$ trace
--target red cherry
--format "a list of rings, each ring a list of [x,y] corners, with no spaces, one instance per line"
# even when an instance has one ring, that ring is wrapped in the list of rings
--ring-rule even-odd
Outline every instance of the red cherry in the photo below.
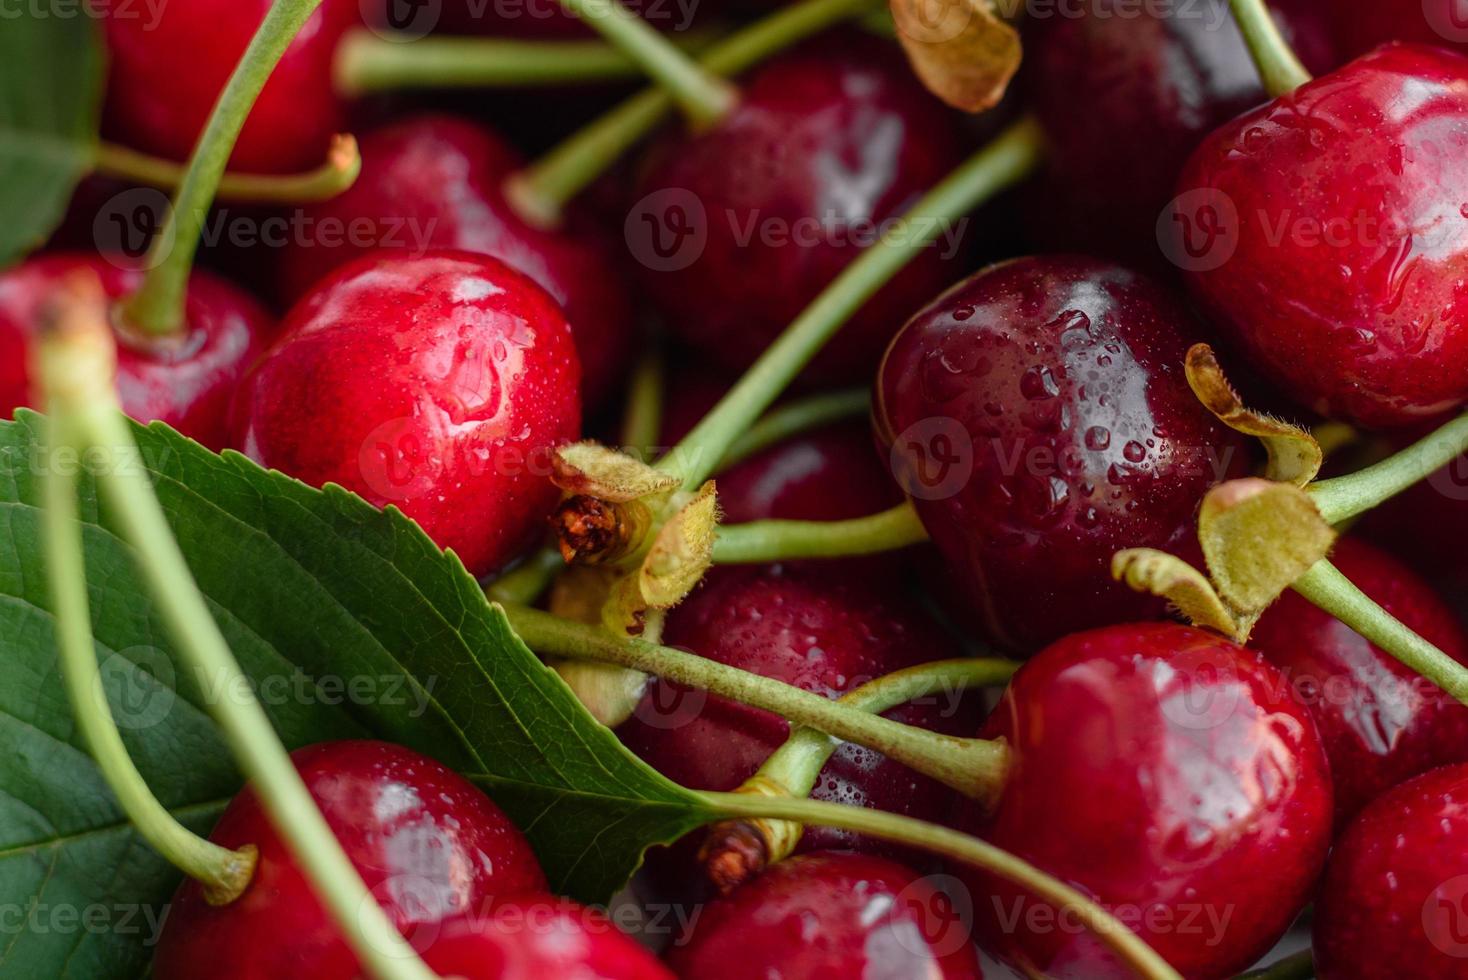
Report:
[[[773,566],[717,569],[705,579],[703,587],[668,615],[663,641],[702,656],[831,697],[898,669],[963,654],[916,603],[877,586],[866,577],[822,565],[819,572]],[[789,724],[777,715],[663,681],[654,681],[632,718],[617,730],[624,743],[654,767],[677,782],[695,789],[725,791],[738,787],[789,735]],[[826,765],[812,796],[821,799],[934,818],[951,806],[952,793],[942,785],[868,749],[845,742]],[[975,701],[935,698],[894,709],[886,717],[949,734],[971,733]],[[858,846],[890,853],[891,848],[842,831],[811,827],[801,840],[801,850]]]
[[[870,427],[865,421],[851,421],[820,428],[786,440],[740,462],[717,477],[718,496],[728,524],[771,519],[825,521],[861,518],[900,504],[903,495],[872,446]]]
[[[666,314],[669,327],[720,365],[747,366],[862,250],[865,234],[900,213],[959,163],[953,118],[917,81],[896,47],[869,36],[839,32],[770,61],[743,80],[739,107],[709,131],[665,143],[653,154],[625,229],[651,298]],[[897,322],[951,278],[951,241],[927,249],[858,312],[814,363],[811,377],[833,382],[867,381]]]
[[[1468,892],[1468,852],[1462,845],[1468,830],[1468,766],[1457,765],[1432,771],[1403,784],[1367,806],[1339,840],[1332,854],[1315,911],[1313,941],[1316,976],[1322,980],[1400,980],[1404,978],[1455,978],[1463,976],[1468,937],[1463,918]]]
[[[203,131],[212,108],[271,5],[271,0],[175,0],[153,5],[117,0],[105,0],[104,28],[110,68],[104,127],[109,136],[137,149],[181,161],[187,159]],[[243,172],[276,173],[308,169],[322,164],[332,134],[343,129],[344,110],[332,86],[332,62],[340,37],[360,20],[358,0],[323,0],[284,54],[253,107],[231,156],[230,168]]]
[[[1440,586],[1459,578],[1468,583],[1468,558],[1461,543],[1468,539],[1468,454],[1464,454],[1420,483],[1367,514],[1354,531],[1406,560]]]
[[[959,825],[1084,891],[1135,931],[1185,977],[1231,977],[1266,953],[1306,903],[1329,848],[1332,808],[1329,766],[1314,723],[1305,707],[1278,695],[1284,678],[1262,658],[1206,632],[1172,623],[1114,626],[1068,637],[1040,653],[1019,671],[984,729],[985,736],[1008,739],[1014,766],[994,814],[984,818],[967,803]],[[1106,946],[1071,917],[998,878],[957,868],[975,897],[976,929],[981,948],[1012,964],[1057,980],[1105,980],[1132,975]]]
[[[200,270],[190,276],[185,303],[183,337],[148,344],[119,335],[117,384],[123,410],[141,422],[160,420],[216,451],[227,444],[229,403],[241,375],[263,348],[274,327],[273,319],[254,299],[226,281]],[[84,254],[51,254],[37,257],[0,273],[0,417],[9,418],[16,407],[42,408],[30,383],[27,366],[36,318],[47,301],[71,275],[90,272],[97,277],[108,300],[121,300],[139,287],[145,274],[125,266],[124,260]]]
[[[1468,761],[1468,709],[1336,619],[1291,591],[1266,613],[1256,629],[1251,644],[1283,671],[1292,691],[1309,706],[1321,732],[1334,776],[1338,828],[1366,804],[1405,779],[1445,763]],[[1409,568],[1375,548],[1350,538],[1340,541],[1331,559],[1342,572],[1390,613],[1459,661],[1468,663],[1468,633],[1439,596]]]
[[[1460,48],[1468,44],[1468,16],[1459,0],[1340,0],[1334,7],[1333,20],[1347,56],[1357,56],[1387,41],[1403,41],[1442,46],[1454,45]]]
[[[446,115],[419,116],[366,133],[361,139],[363,171],[354,185],[336,198],[301,209],[308,228],[315,229],[314,238],[293,242],[281,252],[280,270],[285,294],[295,300],[329,271],[379,246],[420,254],[427,248],[452,248],[492,255],[538,282],[563,306],[574,332],[583,367],[587,405],[595,404],[609,394],[633,345],[630,303],[618,274],[618,258],[601,232],[573,214],[565,231],[545,231],[528,225],[515,214],[503,197],[503,182],[523,164],[516,152],[489,131],[473,123]]]
[[[1114,582],[1109,572],[1112,555],[1127,547],[1153,547],[1196,560],[1196,511],[1205,492],[1223,477],[1240,474],[1247,464],[1245,443],[1206,412],[1189,388],[1182,369],[1194,323],[1170,294],[1136,273],[1095,260],[1062,256],[1019,259],[986,269],[954,287],[911,319],[893,342],[879,372],[874,414],[879,440],[886,445],[966,607],[988,638],[1022,653],[1075,630],[1162,614],[1163,605]]]
[[[495,903],[491,916],[472,915],[446,921],[422,950],[425,963],[443,977],[457,977],[463,980],[674,980],[673,975],[650,954],[596,912],[568,900],[548,897]]]
[[[860,855],[826,852],[798,857],[776,864],[726,898],[709,904],[665,958],[679,976],[707,980],[741,980],[755,976],[833,980],[840,978],[924,978],[928,980],[977,980],[983,976],[965,923],[956,906],[929,881],[897,863]]]
[[[560,495],[549,479],[552,449],[579,433],[579,366],[567,322],[553,298],[529,279],[495,259],[465,252],[439,251],[415,258],[377,253],[344,265],[305,296],[287,316],[280,338],[244,379],[233,409],[237,445],[258,462],[318,486],[334,481],[379,506],[397,505],[443,548],[453,548],[469,570],[479,576],[501,566],[534,540]]]
[[[1444,50],[1390,45],[1360,59],[1218,129],[1195,153],[1182,176],[1175,220],[1193,253],[1181,251],[1192,289],[1254,362],[1301,404],[1323,414],[1374,428],[1407,424],[1449,411],[1468,399],[1468,293],[1460,287],[1468,272],[1468,59]]]
[[[494,803],[466,780],[434,761],[402,747],[374,741],[342,741],[297,750],[291,757],[331,828],[372,893],[410,942],[420,928],[430,939],[439,920],[479,910],[494,898],[545,891],[546,881],[526,839]],[[230,849],[252,844],[258,848],[258,866],[246,893],[225,907],[210,906],[196,883],[186,880],[174,898],[152,967],[157,980],[191,980],[205,974],[218,980],[276,980],[287,977],[355,977],[360,971],[355,957],[266,817],[253,790],[248,787],[233,800],[211,834],[211,840]]]
[[[1045,129],[1050,147],[1046,174],[1029,197],[1037,218],[1031,230],[1050,247],[1094,249],[1118,258],[1154,264],[1158,258],[1156,223],[1190,154],[1213,128],[1266,100],[1258,72],[1224,0],[1188,5],[1137,5],[1128,0],[1097,0],[1068,15],[1032,19],[1026,46],[1026,76],[1032,104]],[[1311,68],[1324,71],[1333,65],[1333,52],[1321,14],[1312,0],[1270,3],[1291,44]]]

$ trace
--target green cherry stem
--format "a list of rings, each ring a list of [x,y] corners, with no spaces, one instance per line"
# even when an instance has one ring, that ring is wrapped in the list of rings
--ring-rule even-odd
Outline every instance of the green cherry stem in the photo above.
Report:
[[[713,124],[726,115],[738,101],[738,91],[727,81],[697,62],[656,30],[644,19],[624,6],[619,0],[561,0],[562,6],[579,17],[637,64],[670,95],[695,129],[701,129]]]
[[[649,459],[654,455],[662,430],[665,381],[665,359],[660,349],[653,348],[639,360],[630,380],[620,433],[623,450],[639,459]]]
[[[1417,443],[1376,464],[1349,475],[1314,483],[1307,488],[1328,524],[1338,524],[1366,512],[1420,482],[1468,451],[1468,415],[1463,415],[1448,423]]]
[[[875,554],[905,548],[928,540],[928,534],[909,501],[888,510],[862,518],[826,522],[818,521],[768,520],[718,527],[712,558],[716,564],[751,564],[813,558],[828,558]]]
[[[769,447],[806,432],[848,419],[864,417],[870,410],[870,392],[866,389],[851,389],[814,395],[774,408],[753,425],[729,447],[718,465],[721,471]]]
[[[1018,857],[970,835],[919,820],[874,809],[807,800],[785,799],[738,793],[699,792],[700,798],[726,818],[778,819],[853,831],[861,834],[914,847],[982,869],[1023,888],[1041,900],[1072,910],[1087,927],[1145,980],[1181,980],[1181,975],[1118,919],[1076,889],[1056,879]]]
[[[349,188],[360,174],[361,160],[356,140],[350,134],[339,134],[333,138],[326,161],[316,169],[298,174],[285,175],[225,173],[218,184],[217,196],[222,199],[252,203],[304,203],[328,200]],[[186,171],[184,167],[172,161],[144,154],[118,144],[100,143],[94,163],[96,173],[158,188],[173,189],[182,185]]]
[[[542,548],[534,552],[518,565],[485,585],[486,597],[491,601],[507,605],[531,605],[538,601],[554,580],[557,574],[565,568],[565,563],[558,549],[552,546]]]
[[[602,628],[570,622],[538,610],[521,607],[503,607],[513,629],[530,648],[543,655],[609,663],[650,674],[779,714],[794,723],[876,750],[971,797],[981,799],[993,797],[1007,775],[1009,751],[1005,743],[946,736],[863,712],[794,686],[674,649],[632,638],[619,637]]]
[[[1266,91],[1272,98],[1284,95],[1311,81],[1312,77],[1292,50],[1263,0],[1231,0],[1232,12],[1258,70]]]
[[[672,97],[662,88],[651,88],[633,96],[568,138],[527,169],[509,179],[505,192],[525,218],[550,227],[558,222],[566,204],[658,126],[676,106]],[[738,31],[712,47],[699,60],[704,70],[729,77],[832,25],[877,7],[879,0],[804,0]]]
[[[1291,586],[1299,594],[1393,656],[1416,673],[1432,681],[1457,700],[1468,706],[1468,669],[1412,630],[1367,596],[1327,560],[1316,564]]]
[[[717,465],[717,460],[771,404],[857,309],[910,261],[937,238],[944,224],[959,218],[1032,172],[1043,155],[1043,137],[1038,123],[1028,117],[1009,128],[916,203],[890,231],[853,261],[763,354],[710,413],[658,465],[659,470],[679,476],[685,489],[697,487]]]
[[[1241,975],[1236,980],[1311,980],[1315,975],[1313,956],[1312,951],[1308,949],[1282,959],[1262,969]]]
[[[138,291],[122,302],[121,312],[127,327],[144,336],[162,337],[175,334],[183,328],[184,306],[188,280],[204,222],[240,132],[258,96],[283,53],[322,0],[274,0],[220,96],[190,159],[185,177],[175,193],[162,228],[151,245],[146,264],[149,270]]]

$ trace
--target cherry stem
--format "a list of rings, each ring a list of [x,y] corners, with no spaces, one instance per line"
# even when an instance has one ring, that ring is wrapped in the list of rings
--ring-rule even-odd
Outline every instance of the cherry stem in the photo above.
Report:
[[[184,827],[154,795],[133,762],[118,729],[104,687],[92,633],[81,524],[79,520],[74,469],[51,466],[44,475],[44,540],[48,588],[52,599],[58,652],[73,713],[94,761],[138,834],[170,863],[201,884],[209,904],[226,905],[243,893],[251,881],[258,852],[250,845],[236,852],[219,846]],[[54,341],[50,327],[43,329],[36,373],[47,395],[48,441],[53,450],[68,449],[81,456],[83,447],[71,438],[77,413],[97,409],[88,403],[76,404],[66,396],[63,377],[76,355],[65,340]],[[105,322],[105,302],[99,290],[86,300],[96,318]],[[56,324],[54,332],[69,333],[68,324]]]
[[[217,196],[222,199],[250,203],[304,203],[328,200],[348,189],[361,173],[361,159],[356,139],[348,134],[339,134],[333,138],[325,163],[314,170],[288,175],[225,173],[218,184]],[[173,190],[181,185],[185,176],[185,168],[176,162],[144,154],[116,144],[101,143],[93,166],[97,173],[135,183]]]
[[[718,527],[712,558],[716,564],[752,564],[814,558],[834,558],[875,554],[905,548],[928,540],[928,534],[909,501],[885,511],[857,519],[834,521],[767,520]]]
[[[554,148],[534,164],[508,180],[505,193],[526,218],[544,226],[557,224],[565,205],[660,124],[675,107],[672,97],[661,88],[651,88],[631,97]],[[735,33],[710,48],[698,61],[706,71],[730,77],[778,52],[841,21],[877,7],[879,0],[803,0]]]
[[[870,411],[870,392],[865,388],[817,394],[774,408],[753,425],[731,445],[718,464],[721,471],[789,438],[844,420],[863,417]]]
[[[665,381],[665,361],[660,349],[652,348],[638,363],[630,380],[620,433],[623,451],[634,455],[641,459],[651,459],[661,438]]]
[[[1258,70],[1266,92],[1272,97],[1280,97],[1313,80],[1311,75],[1292,50],[1263,0],[1231,0],[1232,12]]]
[[[794,724],[813,728],[839,739],[872,748],[975,799],[992,798],[1003,784],[1008,768],[1009,750],[1003,742],[947,736],[872,715],[782,682],[675,649],[637,639],[616,636],[604,629],[568,621],[535,609],[508,606],[503,608],[513,629],[529,647],[544,655],[616,664],[779,714]]]
[[[537,602],[556,577],[566,566],[558,549],[552,545],[535,551],[517,566],[485,585],[486,597],[491,601],[507,605],[530,605]]]
[[[1087,928],[1123,959],[1139,976],[1151,980],[1181,980],[1181,975],[1114,916],[1076,889],[1051,876],[1018,857],[970,835],[905,816],[874,809],[808,800],[786,799],[737,793],[699,792],[700,798],[727,818],[771,818],[847,830],[920,849],[979,868],[1023,888],[1042,900],[1074,911]]]
[[[1241,975],[1237,980],[1311,980],[1315,975],[1312,950],[1307,949],[1284,958],[1265,968]]]
[[[1308,489],[1326,522],[1338,524],[1372,509],[1423,480],[1468,451],[1468,414],[1457,418],[1415,444],[1376,464],[1349,475],[1314,483]]]
[[[337,92],[349,98],[388,90],[496,87],[527,87],[639,79],[646,76],[640,64],[622,51],[602,40],[530,41],[482,37],[431,36],[418,38],[385,38],[374,31],[358,28],[347,34],[337,49],[333,75]],[[695,50],[708,44],[707,35],[692,35],[682,43]]]
[[[183,661],[192,667],[201,691],[231,691],[231,696],[208,698],[208,706],[246,776],[255,785],[266,812],[368,972],[379,980],[429,980],[435,976],[406,943],[366,887],[321,814],[222,635],[176,541],[147,474],[126,461],[137,458],[138,446],[117,402],[111,369],[115,362],[115,346],[100,298],[86,309],[64,292],[57,301],[73,300],[74,319],[82,328],[56,337],[47,352],[52,401],[61,404],[73,438],[94,463],[99,486],[124,538],[138,551],[138,565]],[[62,570],[76,577],[64,554]]]
[[[258,96],[283,53],[322,0],[274,0],[217,101],[188,164],[187,171],[172,200],[162,228],[152,242],[146,262],[148,272],[138,291],[121,303],[124,325],[144,335],[159,337],[179,333],[184,327],[184,308],[189,276],[209,207],[220,184],[240,132]]]
[[[1367,596],[1327,560],[1316,564],[1291,586],[1296,592],[1349,627],[1420,675],[1429,679],[1458,701],[1468,705],[1468,669],[1412,630]]]
[[[1010,127],[916,203],[892,229],[851,263],[765,352],[705,418],[657,465],[660,470],[679,476],[685,489],[692,489],[705,480],[724,453],[775,400],[854,312],[923,249],[936,239],[945,223],[953,221],[1031,173],[1043,155],[1043,137],[1038,123],[1029,117]]]
[[[707,128],[722,119],[738,102],[738,92],[732,85],[682,51],[641,17],[627,8],[618,0],[561,0],[562,7],[575,14],[636,63],[670,95],[695,129]]]

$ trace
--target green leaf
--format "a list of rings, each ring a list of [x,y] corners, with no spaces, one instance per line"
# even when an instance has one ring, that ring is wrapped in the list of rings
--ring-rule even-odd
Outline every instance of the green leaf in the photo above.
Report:
[[[18,17],[5,18],[0,33],[0,266],[7,265],[45,241],[60,222],[77,182],[91,169],[96,153],[99,114],[104,80],[102,48],[96,23],[86,3],[69,9],[59,5],[17,8]]]
[[[393,511],[381,512],[339,488],[318,491],[231,454],[217,456],[158,424],[134,429],[164,509],[216,618],[288,745],[351,737],[378,737],[407,744],[470,774],[528,833],[555,888],[585,901],[603,901],[630,876],[646,846],[671,840],[715,816],[699,799],[646,767],[587,714],[556,675],[525,648],[454,556],[440,553],[415,525]],[[56,667],[39,544],[40,472],[73,462],[47,453],[37,415],[24,413],[0,427],[0,908],[99,909],[100,929],[0,922],[0,977],[136,977],[147,960],[150,928],[177,878],[130,830],[80,744]],[[84,476],[81,501],[95,634],[112,705],[139,767],[164,803],[199,828],[209,826],[241,781],[206,712],[207,698],[229,695],[180,671],[126,546]]]

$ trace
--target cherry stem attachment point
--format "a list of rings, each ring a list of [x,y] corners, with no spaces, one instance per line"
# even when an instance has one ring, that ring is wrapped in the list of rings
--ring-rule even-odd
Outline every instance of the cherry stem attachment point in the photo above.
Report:
[[[176,334],[184,327],[185,300],[190,272],[209,207],[214,198],[239,135],[258,96],[283,53],[322,0],[274,0],[217,101],[188,164],[187,171],[172,200],[162,228],[152,242],[145,264],[149,271],[137,292],[122,302],[121,311],[125,326],[141,335],[158,337]]]
[[[1263,0],[1230,0],[1234,17],[1258,70],[1266,92],[1272,97],[1279,97],[1293,91],[1312,80],[1311,75],[1292,50]]]
[[[734,86],[693,59],[656,30],[644,19],[624,6],[619,0],[561,0],[562,7],[575,14],[636,63],[670,95],[695,129],[703,129],[719,121],[737,104],[738,94]]]
[[[880,810],[808,800],[788,799],[738,793],[701,792],[696,794],[726,818],[776,819],[847,830],[920,849],[976,867],[1027,890],[1038,899],[1073,911],[1084,925],[1145,980],[1181,980],[1181,976],[1129,928],[1084,894],[1017,857],[977,838],[937,825]]]
[[[853,313],[938,236],[945,222],[954,221],[1032,173],[1043,156],[1043,137],[1038,123],[1030,117],[1014,124],[967,161],[919,201],[877,242],[862,252],[778,338],[704,419],[658,465],[659,470],[679,477],[685,490],[697,487],[713,470],[720,458],[788,386]]]
[[[716,564],[753,564],[813,558],[834,558],[876,554],[905,548],[929,540],[928,535],[910,502],[905,502],[886,511],[860,518],[836,521],[763,520],[739,525],[723,525],[718,529],[712,558]]]
[[[361,172],[361,159],[356,139],[349,134],[338,134],[333,139],[325,162],[315,170],[289,175],[224,173],[217,188],[217,197],[238,202],[296,204],[329,200],[351,187]],[[117,144],[100,143],[94,165],[95,173],[164,189],[177,189],[184,180],[185,168],[173,161],[141,153]]]
[[[864,388],[816,394],[773,408],[731,445],[718,464],[720,472],[770,447],[800,434],[845,420],[865,417],[870,411],[870,391]]]
[[[946,736],[872,715],[784,683],[685,652],[641,640],[616,636],[602,628],[574,623],[535,609],[505,606],[511,627],[530,648],[543,655],[616,664],[779,714],[790,721],[878,751],[975,799],[992,799],[1002,786],[1008,772],[1009,748],[1002,742]]]
[[[1314,483],[1307,488],[1325,520],[1332,524],[1339,524],[1370,510],[1432,475],[1461,455],[1468,454],[1468,415],[1463,415],[1446,424],[1424,439],[1384,460],[1352,474]]]

